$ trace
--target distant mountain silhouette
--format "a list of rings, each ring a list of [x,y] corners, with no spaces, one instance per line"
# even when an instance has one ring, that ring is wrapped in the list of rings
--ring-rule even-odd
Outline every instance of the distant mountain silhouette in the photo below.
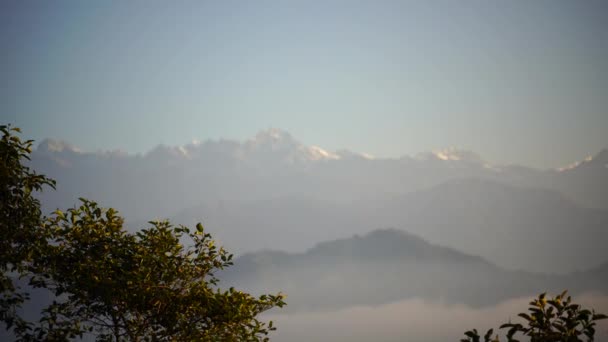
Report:
[[[608,250],[602,246],[608,239],[608,211],[580,207],[556,191],[539,188],[527,188],[508,185],[492,181],[473,179],[462,179],[449,181],[429,189],[395,197],[384,201],[376,201],[377,206],[370,215],[376,224],[397,226],[419,234],[427,240],[481,256],[504,267],[544,272],[568,272],[593,267],[608,259]],[[566,253],[561,246],[569,246]]]
[[[595,156],[570,167],[559,170],[539,170],[518,166],[491,165],[473,152],[451,148],[399,159],[376,159],[368,155],[344,150],[333,152],[314,146],[304,145],[288,133],[277,128],[259,132],[254,138],[241,142],[230,140],[195,142],[181,146],[159,146],[145,154],[129,155],[120,151],[85,152],[65,142],[50,139],[44,140],[32,154],[32,164],[37,170],[58,180],[58,191],[43,194],[45,208],[49,210],[72,205],[81,196],[97,199],[104,204],[118,207],[130,220],[146,220],[155,215],[165,217],[208,200],[255,200],[297,195],[332,201],[351,201],[357,198],[374,198],[388,194],[402,194],[430,187],[452,179],[473,178],[489,179],[513,185],[537,187],[556,190],[585,207],[608,208],[608,153],[605,149]]]
[[[235,265],[219,275],[225,285],[237,285],[255,293],[271,290],[285,292],[288,296],[288,311],[311,310],[329,310],[362,305],[379,305],[410,298],[421,298],[453,304],[463,304],[475,307],[489,306],[510,298],[533,295],[543,291],[557,291],[567,287],[574,293],[585,291],[608,293],[608,278],[604,268],[592,271],[565,276],[560,276],[504,270],[480,258],[448,248],[433,245],[414,235],[393,229],[382,229],[360,236],[321,243],[303,253],[292,254],[283,252],[267,251],[245,254],[235,260]]]
[[[230,250],[240,253],[279,246],[289,251],[301,251],[315,243],[355,234],[363,234],[378,227],[396,227],[408,230],[430,241],[481,256],[500,266],[516,269],[563,273],[595,267],[608,258],[602,242],[607,241],[608,213],[608,153],[605,149],[595,156],[560,170],[539,170],[518,166],[491,165],[475,153],[452,148],[400,159],[375,159],[370,156],[347,151],[330,152],[318,147],[304,145],[288,133],[277,129],[269,129],[244,142],[225,140],[198,142],[175,147],[160,146],[143,155],[129,155],[119,151],[101,152],[85,152],[62,141],[44,140],[33,154],[31,165],[39,172],[58,180],[57,191],[45,191],[41,196],[45,212],[73,206],[79,197],[86,197],[120,210],[134,230],[150,219],[170,217],[176,223],[193,224],[201,220]],[[568,253],[555,246],[570,245]]]
[[[608,211],[579,207],[559,193],[551,190],[517,187],[493,181],[474,179],[451,180],[428,189],[402,195],[384,196],[373,199],[354,200],[350,203],[331,202],[300,197],[285,197],[269,200],[212,202],[191,208],[173,217],[172,221],[192,225],[200,221],[231,250],[240,253],[253,250],[280,248],[290,251],[302,251],[308,246],[326,240],[331,240],[352,234],[365,234],[373,227],[398,227],[416,234],[429,241],[483,257],[502,267],[550,273],[565,273],[592,268],[608,259],[608,250],[603,246],[608,239]],[[568,246],[566,253],[560,246]]]

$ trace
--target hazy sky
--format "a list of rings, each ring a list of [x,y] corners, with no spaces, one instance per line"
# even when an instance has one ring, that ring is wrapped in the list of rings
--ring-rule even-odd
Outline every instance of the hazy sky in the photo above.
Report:
[[[177,1],[85,1],[1,1],[0,6],[0,122],[12,122],[25,129],[26,135],[38,139],[52,137],[64,139],[88,150],[119,148],[131,152],[145,152],[160,143],[178,145],[194,139],[249,138],[262,128],[279,127],[292,133],[298,140],[332,150],[342,148],[389,157],[452,146],[474,150],[490,161],[520,163],[547,168],[567,164],[608,146],[608,6],[606,1],[306,1]]]

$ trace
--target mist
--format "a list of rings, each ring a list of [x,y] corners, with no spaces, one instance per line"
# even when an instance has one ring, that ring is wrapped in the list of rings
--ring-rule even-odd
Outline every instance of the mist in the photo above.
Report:
[[[77,3],[67,0],[46,3],[0,1],[0,124],[20,128],[29,158],[22,158],[25,166],[56,181],[56,188],[34,193],[44,217],[79,206],[83,198],[119,212],[125,233],[137,233],[159,220],[194,228],[199,222],[219,246],[233,254],[232,265],[216,272],[220,289],[233,287],[252,294],[285,293],[287,306],[264,313],[263,318],[276,321],[278,330],[269,336],[278,342],[319,341],[457,341],[466,329],[496,327],[525,310],[530,299],[546,291],[550,297],[567,289],[575,301],[608,314],[608,1],[374,1],[136,2]],[[52,293],[36,292],[24,310],[28,317],[37,317],[40,305],[53,300]],[[607,322],[601,322],[595,339],[608,341]]]
[[[603,150],[568,167],[542,170],[524,166],[492,164],[473,152],[452,150],[396,159],[377,159],[353,152],[328,151],[301,142],[286,131],[274,129],[262,131],[247,141],[208,141],[179,147],[160,147],[144,155],[96,152],[85,152],[68,143],[46,140],[34,151],[31,165],[38,171],[58,179],[57,191],[41,193],[44,211],[73,206],[80,197],[96,198],[103,206],[116,203],[131,232],[146,227],[149,219],[168,219],[173,223],[192,227],[200,221],[220,244],[236,255],[234,265],[217,273],[221,287],[234,287],[257,295],[280,292],[287,295],[287,307],[269,314],[280,326],[275,338],[279,341],[319,340],[324,341],[439,341],[459,339],[466,329],[497,326],[526,309],[527,300],[546,290],[552,296],[567,288],[577,301],[580,296],[599,311],[605,307],[608,285],[608,196],[608,173],[608,150]]]
[[[483,309],[470,307],[463,305],[450,305],[437,300],[412,299],[379,306],[362,306],[336,311],[318,313],[298,313],[282,314],[269,313],[263,317],[276,322],[280,328],[274,335],[273,341],[286,342],[325,341],[357,341],[400,342],[404,341],[421,342],[433,342],[456,341],[464,337],[464,331],[474,328],[484,332],[492,327],[496,333],[498,326],[508,321],[517,322],[522,320],[515,315],[526,310],[531,296],[511,299]],[[577,302],[586,307],[593,308],[599,312],[608,312],[608,296],[588,293],[577,297]],[[600,322],[597,327],[596,340],[601,341],[608,339],[608,321]],[[504,332],[500,334],[504,339]]]

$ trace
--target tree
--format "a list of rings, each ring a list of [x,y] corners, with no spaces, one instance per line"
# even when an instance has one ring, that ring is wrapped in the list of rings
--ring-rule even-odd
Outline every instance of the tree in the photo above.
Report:
[[[233,289],[221,290],[214,272],[232,264],[232,255],[216,245],[200,223],[193,232],[185,226],[174,226],[167,222],[150,222],[150,227],[132,234],[125,230],[123,218],[113,209],[102,209],[94,202],[81,199],[81,206],[63,212],[58,210],[48,219],[40,218],[39,202],[35,201],[28,207],[19,207],[29,219],[16,228],[19,238],[13,238],[13,245],[28,245],[26,257],[2,260],[6,270],[11,270],[13,274],[3,273],[3,277],[10,280],[16,275],[29,280],[30,287],[47,289],[54,297],[53,302],[41,310],[41,318],[36,322],[26,322],[16,314],[15,310],[27,297],[11,302],[14,310],[0,318],[21,341],[63,341],[90,334],[100,341],[266,341],[268,333],[275,329],[271,321],[267,324],[256,318],[260,313],[273,307],[282,307],[284,303],[282,294],[255,296]],[[30,152],[22,149],[17,162],[3,166],[2,172],[20,173],[21,178],[28,176],[19,161]],[[14,130],[3,130],[8,141],[15,141],[10,135]],[[9,302],[14,298],[3,293],[2,300]],[[3,230],[2,241],[12,234]],[[13,201],[12,194],[17,192],[6,191],[6,195]],[[18,144],[5,147],[9,150],[18,148]],[[12,267],[16,262],[21,263],[22,267]]]
[[[530,302],[529,313],[521,313],[517,315],[526,321],[526,325],[509,322],[501,325],[500,329],[509,329],[506,336],[508,342],[519,342],[514,336],[520,333],[532,342],[574,342],[594,340],[596,321],[608,318],[608,316],[584,309],[578,304],[573,304],[571,298],[566,291],[552,299],[547,300],[545,292]],[[480,342],[481,338],[476,330],[476,329],[465,332],[466,337],[460,342]],[[484,336],[484,342],[499,342],[498,334],[492,340],[493,329],[489,329]]]
[[[18,309],[29,297],[27,292],[22,290],[15,280],[15,275],[24,275],[30,271],[30,263],[34,256],[34,251],[46,242],[39,233],[43,219],[41,214],[39,201],[34,197],[34,192],[42,190],[44,186],[55,187],[54,181],[36,173],[23,164],[23,160],[29,160],[33,140],[22,141],[16,134],[21,132],[18,128],[13,128],[7,125],[1,125],[0,130],[2,137],[0,141],[0,320],[6,323],[9,328],[15,326],[16,330],[20,331],[26,328],[25,323],[17,313]]]

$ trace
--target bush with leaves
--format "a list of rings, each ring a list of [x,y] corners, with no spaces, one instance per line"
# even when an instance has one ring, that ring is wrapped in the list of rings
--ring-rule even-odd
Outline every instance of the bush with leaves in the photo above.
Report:
[[[508,342],[518,342],[519,340],[515,338],[517,334],[522,334],[528,340],[532,342],[565,342],[594,341],[596,321],[608,318],[606,315],[596,313],[592,310],[584,309],[578,304],[573,303],[571,298],[565,291],[552,299],[547,299],[545,292],[530,302],[529,313],[521,313],[517,315],[526,321],[525,325],[511,322],[501,325],[500,329],[508,329],[506,337]],[[481,338],[477,329],[465,332],[466,337],[460,342],[480,342]],[[483,338],[483,342],[500,342],[497,334],[492,340],[493,329],[489,329]]]
[[[267,341],[269,332],[275,329],[271,321],[267,324],[257,319],[260,312],[285,305],[282,294],[255,296],[234,289],[220,290],[214,272],[232,264],[232,255],[216,245],[200,224],[193,231],[183,226],[174,226],[167,222],[150,222],[150,227],[131,234],[124,227],[124,221],[114,209],[102,209],[94,202],[82,199],[81,206],[63,212],[58,210],[48,219],[41,218],[39,204],[31,195],[33,190],[38,190],[42,184],[54,185],[52,181],[32,173],[21,164],[22,159],[27,158],[31,141],[24,144],[11,135],[14,131],[3,127],[3,153],[12,156],[2,166],[2,176],[8,173],[11,183],[2,189],[2,247],[7,247],[2,254],[2,291],[0,299],[3,305],[0,319],[19,341],[64,341],[90,334],[98,341]],[[27,299],[27,293],[16,293],[16,287],[11,285],[16,277],[27,279],[31,288],[48,289],[55,300],[43,309],[37,322],[27,322],[17,314],[19,308]]]

